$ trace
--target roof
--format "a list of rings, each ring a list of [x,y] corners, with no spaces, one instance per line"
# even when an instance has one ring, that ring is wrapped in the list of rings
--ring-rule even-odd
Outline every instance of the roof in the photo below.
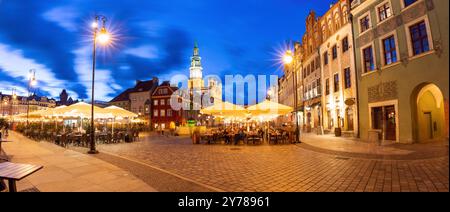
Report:
[[[123,92],[111,100],[110,102],[126,101],[130,100],[129,99],[129,92],[130,94],[133,90],[133,88],[129,88],[131,89],[128,89]]]
[[[153,91],[152,96],[169,96],[173,94],[173,93],[179,89],[178,87],[171,86],[170,81],[164,81],[161,85],[157,86],[157,88]],[[157,91],[162,88],[169,88],[168,93],[166,94],[158,94]]]
[[[154,79],[146,81],[139,81],[141,80],[136,81],[136,84],[134,88],[130,88],[126,90],[111,100],[110,102],[128,101],[130,100],[129,97],[130,93],[139,92],[143,92],[152,91],[158,86],[158,82],[157,78],[154,78]]]
[[[141,92],[150,91],[154,89],[157,85],[157,81],[156,83],[156,85],[154,80],[150,80],[148,81],[137,81],[136,86],[134,87],[132,92]]]

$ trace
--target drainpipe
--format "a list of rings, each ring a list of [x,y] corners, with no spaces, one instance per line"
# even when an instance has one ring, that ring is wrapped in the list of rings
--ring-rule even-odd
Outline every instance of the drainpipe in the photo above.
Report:
[[[357,131],[358,129],[357,133],[356,137],[359,138],[360,138],[360,131],[361,127],[360,122],[360,118],[359,99],[359,77],[357,69],[356,56],[355,38],[355,34],[353,24],[353,16],[350,11],[350,6],[348,10],[350,25],[351,23],[352,37],[352,46],[354,58],[353,62],[354,62],[355,79],[356,93],[356,101],[357,121],[358,126]]]

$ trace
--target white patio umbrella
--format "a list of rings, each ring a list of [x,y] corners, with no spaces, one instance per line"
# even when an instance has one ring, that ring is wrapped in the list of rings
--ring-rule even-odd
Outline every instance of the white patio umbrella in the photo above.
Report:
[[[113,119],[112,126],[112,133],[114,133],[114,125],[115,121],[117,118],[120,119],[129,118],[127,119],[139,117],[137,116],[139,115],[132,112],[122,108],[115,106],[110,106],[105,108],[104,107],[104,112],[105,112],[112,115]]]

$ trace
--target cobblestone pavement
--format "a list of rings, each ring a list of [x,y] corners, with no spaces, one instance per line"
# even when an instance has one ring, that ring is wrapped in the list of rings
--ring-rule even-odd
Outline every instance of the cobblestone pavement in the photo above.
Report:
[[[304,148],[305,144],[293,145],[228,146],[224,145],[193,145],[189,138],[166,137],[151,135],[143,138],[138,142],[128,144],[106,145],[100,145],[99,150],[104,152],[138,161],[211,187],[226,191],[352,191],[367,192],[382,191],[386,192],[429,191],[449,192],[449,187],[448,175],[449,171],[448,154],[429,159],[401,160],[371,159],[360,157],[350,157],[338,154],[323,153]]]

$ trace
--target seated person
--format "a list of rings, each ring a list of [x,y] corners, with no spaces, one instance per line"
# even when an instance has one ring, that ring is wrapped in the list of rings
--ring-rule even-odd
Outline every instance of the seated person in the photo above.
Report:
[[[245,133],[243,128],[240,128],[236,136],[235,137],[235,145],[237,145],[240,140],[244,140],[245,138]]]
[[[230,137],[228,129],[224,129],[223,134],[224,139],[226,144],[230,144],[231,142],[231,135]]]

